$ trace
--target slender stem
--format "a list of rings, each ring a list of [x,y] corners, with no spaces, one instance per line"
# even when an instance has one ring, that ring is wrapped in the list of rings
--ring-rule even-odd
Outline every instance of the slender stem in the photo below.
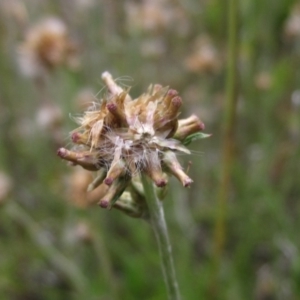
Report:
[[[168,300],[178,300],[181,298],[177,281],[172,254],[172,250],[170,242],[162,204],[160,200],[156,196],[152,181],[145,175],[143,173],[142,177],[142,181],[145,193],[146,200],[148,207],[150,216],[151,224],[153,228],[157,241],[159,249],[165,282],[167,287],[168,295]]]
[[[222,154],[220,183],[218,193],[217,217],[215,231],[215,259],[216,265],[218,265],[225,244],[226,232],[225,224],[226,216],[226,208],[229,195],[232,178],[232,166],[234,155],[235,140],[234,135],[236,119],[237,89],[237,34],[238,0],[229,0],[228,11],[228,21],[227,25],[228,37],[227,75],[226,88],[226,100],[224,108],[224,119],[222,125],[223,131]]]

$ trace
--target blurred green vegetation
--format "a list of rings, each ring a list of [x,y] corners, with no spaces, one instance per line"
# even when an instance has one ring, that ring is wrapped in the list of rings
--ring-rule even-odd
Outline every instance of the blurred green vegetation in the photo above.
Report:
[[[109,70],[120,84],[132,86],[132,95],[139,95],[151,83],[160,83],[179,90],[184,102],[182,117],[195,113],[206,123],[206,131],[214,136],[191,145],[194,155],[182,158],[186,166],[192,161],[189,173],[195,182],[190,189],[184,189],[172,180],[165,206],[178,278],[183,299],[292,299],[300,299],[299,217],[300,209],[300,146],[300,2],[293,0],[271,1],[239,0],[238,27],[238,91],[237,118],[235,123],[233,175],[225,215],[225,245],[222,252],[216,281],[214,277],[214,232],[217,215],[217,192],[219,185],[222,142],[221,136],[225,94],[227,38],[226,24],[228,1],[217,0],[157,1],[75,0],[77,1],[0,0],[0,137],[0,299],[167,299],[154,235],[145,221],[128,217],[117,210],[107,211],[96,206],[85,208],[75,206],[70,198],[74,169],[56,157],[56,149],[69,143],[68,132],[76,127],[69,115],[78,115],[83,95],[91,99],[102,89],[101,72]],[[77,64],[46,69],[34,78],[25,76],[20,69],[20,45],[25,42],[27,29],[48,16],[60,18],[67,25],[69,37],[74,43]]]

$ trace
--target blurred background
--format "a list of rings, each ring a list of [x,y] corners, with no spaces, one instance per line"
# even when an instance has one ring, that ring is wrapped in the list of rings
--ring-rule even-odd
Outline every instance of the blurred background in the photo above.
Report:
[[[190,189],[185,189],[171,179],[169,194],[164,204],[180,289],[184,299],[260,299],[300,299],[299,215],[300,175],[300,2],[293,0],[272,1],[238,0],[238,53],[235,58],[238,73],[233,79],[237,85],[236,102],[233,107],[236,117],[232,122],[230,171],[226,193],[222,195],[221,188],[224,146],[226,142],[223,135],[226,96],[228,41],[227,28],[229,1],[217,0],[146,0],[142,1],[92,0],[0,0],[0,293],[1,299],[163,299],[167,297],[160,266],[158,250],[153,232],[144,220],[131,218],[116,210],[107,211],[96,206],[87,207],[84,192],[92,174],[70,166],[55,155],[60,146],[70,146],[69,132],[77,126],[71,117],[82,113],[89,103],[101,98],[103,93],[102,72],[108,70],[122,87],[132,86],[131,94],[138,97],[152,82],[167,85],[179,91],[184,102],[181,118],[196,113],[206,125],[205,132],[214,134],[211,138],[192,144],[193,155],[181,158],[185,167],[192,161],[189,174],[195,181]]]

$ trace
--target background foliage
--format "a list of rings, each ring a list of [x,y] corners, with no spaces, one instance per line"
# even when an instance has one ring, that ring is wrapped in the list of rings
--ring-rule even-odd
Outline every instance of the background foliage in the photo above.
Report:
[[[300,2],[293,0],[273,1],[239,0],[238,27],[238,92],[237,115],[235,124],[233,174],[225,214],[225,245],[223,251],[215,255],[214,248],[217,237],[214,233],[217,217],[217,202],[222,146],[221,136],[225,93],[227,37],[226,25],[228,2],[220,0],[156,1],[77,0],[73,1],[1,0],[0,5],[0,203],[0,294],[2,299],[167,299],[159,262],[158,253],[151,228],[142,220],[130,218],[116,210],[109,211],[94,207],[83,208],[80,202],[80,189],[83,184],[75,169],[68,166],[55,156],[57,148],[68,144],[68,132],[76,126],[69,115],[81,112],[84,100],[92,101],[102,88],[101,73],[108,69],[121,84],[132,86],[132,95],[139,95],[151,83],[160,83],[179,90],[184,102],[183,118],[192,113],[199,115],[206,125],[206,131],[214,136],[192,145],[195,154],[181,159],[193,162],[189,172],[194,181],[192,188],[185,190],[172,180],[165,207],[181,292],[184,299],[300,299],[299,219],[300,171],[299,165],[300,97],[300,51]],[[19,50],[30,27],[48,16],[55,16],[65,22],[76,51],[76,62],[70,66],[63,65],[44,71],[42,81],[25,76],[20,67]]]

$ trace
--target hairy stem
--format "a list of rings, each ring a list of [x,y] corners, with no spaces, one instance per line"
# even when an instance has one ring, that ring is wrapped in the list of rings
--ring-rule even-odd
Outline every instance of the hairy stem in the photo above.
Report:
[[[172,250],[170,242],[162,204],[160,200],[156,196],[152,181],[145,175],[143,173],[142,177],[142,181],[145,193],[146,201],[148,206],[150,217],[151,224],[155,234],[157,241],[159,249],[164,277],[167,288],[169,300],[179,300],[180,296],[179,289],[176,277],[173,259],[172,254]]]

